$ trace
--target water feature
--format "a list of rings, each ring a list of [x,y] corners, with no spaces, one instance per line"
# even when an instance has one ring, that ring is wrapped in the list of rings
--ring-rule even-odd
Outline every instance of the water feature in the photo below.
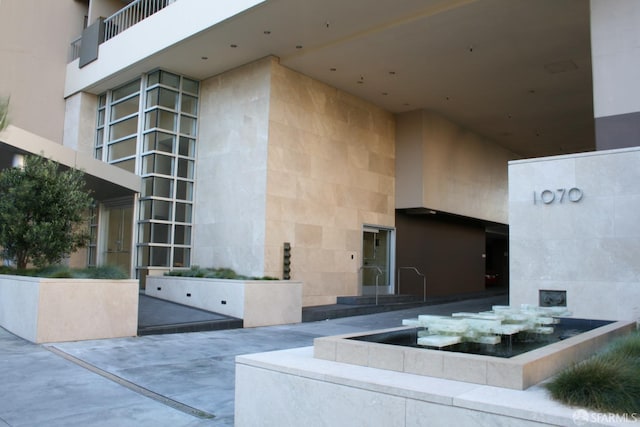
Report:
[[[492,311],[477,313],[454,313],[451,317],[427,315],[422,315],[415,319],[405,319],[402,325],[414,327],[409,329],[364,335],[351,338],[355,340],[438,350],[509,358],[565,339],[596,328],[612,323],[611,321],[557,317],[571,314],[563,307],[546,307],[524,306],[517,308],[505,306],[494,306]]]

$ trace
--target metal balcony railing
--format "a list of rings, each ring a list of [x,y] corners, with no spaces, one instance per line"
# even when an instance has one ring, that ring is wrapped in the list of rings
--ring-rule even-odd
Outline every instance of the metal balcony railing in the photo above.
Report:
[[[79,58],[80,54],[81,42],[82,39],[83,38],[79,37],[77,38],[71,42],[69,53],[69,62],[71,62],[78,58]]]
[[[125,7],[109,17],[105,19],[105,41],[115,36],[173,3],[178,0],[135,0]]]
[[[125,7],[104,20],[104,38],[99,38],[98,43],[102,43],[157,12],[179,0],[135,0]],[[71,42],[69,53],[69,61],[71,62],[80,57],[81,53],[82,38],[79,37]]]

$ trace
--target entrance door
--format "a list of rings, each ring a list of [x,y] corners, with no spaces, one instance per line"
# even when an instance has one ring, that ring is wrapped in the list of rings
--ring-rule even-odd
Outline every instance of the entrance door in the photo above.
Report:
[[[131,204],[126,205],[110,206],[106,206],[103,212],[104,241],[102,263],[106,265],[111,265],[120,267],[127,273],[131,273],[131,253],[132,241],[133,219],[133,208]]]
[[[393,293],[392,267],[393,237],[393,230],[380,228],[369,227],[365,227],[363,231],[363,264],[361,268],[362,290],[362,295],[381,295]]]

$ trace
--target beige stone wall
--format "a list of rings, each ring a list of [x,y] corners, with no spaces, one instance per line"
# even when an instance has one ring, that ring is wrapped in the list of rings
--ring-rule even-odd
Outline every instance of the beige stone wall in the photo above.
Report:
[[[434,112],[420,110],[398,115],[397,164],[403,166],[397,168],[397,208],[425,208],[502,223],[508,223],[508,212],[507,199],[508,193],[507,164],[517,156],[485,138],[470,131]]]
[[[283,243],[290,242],[292,247],[292,279],[304,282],[303,306],[334,303],[336,295],[358,295],[358,271],[361,261],[363,223],[394,227],[395,157],[395,123],[393,115],[355,97],[274,63],[272,65],[269,135],[265,249],[265,274],[281,276]]]
[[[270,60],[263,60],[225,73],[201,82],[200,109],[194,212],[193,249],[192,264],[204,267],[229,267],[244,275],[262,275],[264,270],[265,197],[268,132],[268,115],[270,84]]]
[[[69,52],[70,42],[81,34],[87,9],[83,2],[75,1],[57,1],[21,0],[19,1],[0,1],[0,26],[2,33],[0,40],[0,52],[2,52],[2,66],[0,66],[0,96],[11,96],[10,113],[11,123],[15,126],[24,129],[58,143],[62,142],[65,105],[63,94],[67,60]]]

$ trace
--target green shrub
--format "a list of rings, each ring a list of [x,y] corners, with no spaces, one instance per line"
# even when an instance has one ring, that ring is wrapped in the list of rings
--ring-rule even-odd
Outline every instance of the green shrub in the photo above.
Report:
[[[0,268],[0,274],[6,274],[28,276],[48,278],[74,278],[97,279],[108,279],[115,280],[128,279],[129,275],[120,268],[113,266],[104,266],[81,269],[72,269],[66,266],[56,265],[35,269],[18,269],[4,266]]]
[[[624,414],[636,413],[640,405],[640,336],[637,332],[615,340],[603,352],[569,368],[558,375],[550,382],[546,386],[554,399],[569,405],[579,406],[602,412]]]
[[[166,276],[187,277],[209,278],[220,279],[243,280],[278,280],[280,279],[268,276],[258,277],[253,277],[237,274],[233,269],[227,268],[202,268],[198,266],[193,266],[187,270],[175,270],[165,273]]]

